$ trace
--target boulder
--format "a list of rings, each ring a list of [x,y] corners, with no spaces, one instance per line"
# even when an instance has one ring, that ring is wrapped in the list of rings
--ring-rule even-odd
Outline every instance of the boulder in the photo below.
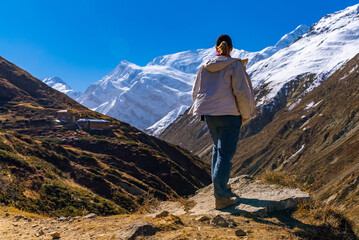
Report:
[[[235,232],[235,235],[238,236],[245,236],[248,234],[246,232],[241,229],[237,229]]]
[[[231,190],[234,196],[238,197],[239,202],[235,205],[221,210],[216,210],[214,205],[215,199],[213,193],[213,186],[210,185],[197,191],[196,195],[195,195],[189,199],[195,203],[195,206],[188,212],[193,215],[205,215],[232,214],[239,215],[243,214],[246,215],[263,217],[267,216],[269,212],[280,211],[296,208],[299,202],[309,201],[310,197],[309,193],[302,191],[299,189],[290,188],[269,184],[265,184],[246,175],[242,175],[229,180],[229,184],[231,185]]]
[[[156,234],[156,228],[148,222],[145,222],[141,223],[137,223],[126,226],[121,229],[116,233],[115,232],[114,237],[115,239],[128,240],[133,240],[138,236],[151,236],[155,234]]]
[[[221,227],[230,227],[232,228],[237,226],[237,225],[233,219],[228,216],[225,217],[221,215],[218,215],[216,216],[209,222],[213,225]]]

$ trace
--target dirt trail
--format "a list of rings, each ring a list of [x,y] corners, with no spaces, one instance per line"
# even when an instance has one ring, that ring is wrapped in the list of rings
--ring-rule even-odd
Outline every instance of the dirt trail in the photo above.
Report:
[[[158,218],[142,214],[122,215],[106,217],[96,217],[88,219],[79,218],[61,221],[60,219],[47,218],[23,212],[10,208],[2,207],[0,211],[0,240],[32,240],[30,239],[42,240],[53,239],[50,234],[54,232],[59,232],[61,240],[100,239],[116,239],[115,234],[124,226],[140,222],[149,222],[160,230],[153,236],[142,239],[247,239],[299,239],[293,234],[291,229],[274,217],[268,218],[263,222],[257,219],[249,219],[239,216],[233,216],[232,219],[237,223],[237,227],[233,228],[214,226],[209,221],[199,221],[193,216],[186,214],[176,217],[172,215],[166,217]],[[236,236],[235,231],[239,229],[246,231],[246,236],[240,237]]]

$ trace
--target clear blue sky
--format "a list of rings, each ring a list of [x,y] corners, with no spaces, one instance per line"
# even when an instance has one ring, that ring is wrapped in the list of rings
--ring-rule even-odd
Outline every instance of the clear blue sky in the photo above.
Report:
[[[87,86],[93,82],[98,81],[112,70],[124,59],[139,65],[144,66],[155,57],[192,49],[207,48],[213,46],[218,35],[224,33],[229,34],[232,38],[234,47],[251,51],[257,51],[274,44],[286,33],[291,31],[301,24],[311,25],[319,20],[322,16],[358,3],[358,1],[344,0],[311,0],[291,1],[285,0],[259,1],[219,0],[215,1],[207,0],[200,1],[192,0],[171,1],[103,0],[0,0],[0,55],[40,79],[53,76],[59,76],[76,90],[84,91]]]

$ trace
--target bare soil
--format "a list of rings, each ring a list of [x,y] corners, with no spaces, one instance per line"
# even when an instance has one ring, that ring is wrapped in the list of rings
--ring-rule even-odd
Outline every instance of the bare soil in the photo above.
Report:
[[[320,212],[313,213],[304,209],[300,209],[294,212],[286,212],[276,213],[264,218],[255,217],[253,218],[241,216],[231,216],[237,225],[233,228],[213,226],[209,220],[202,221],[196,220],[198,216],[184,214],[176,216],[172,215],[161,217],[150,216],[149,214],[127,214],[104,217],[100,216],[86,219],[82,217],[72,218],[67,218],[61,221],[59,218],[51,218],[21,211],[11,207],[0,207],[0,240],[19,240],[24,239],[29,240],[34,239],[38,240],[55,239],[50,234],[58,231],[61,240],[104,239],[116,239],[115,235],[122,227],[136,223],[145,222],[151,223],[158,230],[155,235],[143,237],[140,236],[135,239],[182,239],[254,239],[267,240],[288,239],[358,239],[353,235],[341,232],[340,229],[326,223],[321,220],[317,216]],[[239,229],[243,230],[246,236],[236,236],[235,231]]]

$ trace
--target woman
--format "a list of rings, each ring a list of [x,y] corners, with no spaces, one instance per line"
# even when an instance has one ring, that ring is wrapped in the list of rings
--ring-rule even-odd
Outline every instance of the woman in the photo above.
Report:
[[[254,109],[254,95],[251,82],[240,59],[232,58],[229,53],[233,50],[231,38],[227,35],[222,35],[218,37],[216,44],[216,49],[218,53],[215,57],[207,61],[199,70],[192,92],[193,99],[194,103],[190,111],[193,115],[199,115],[203,116],[209,129],[214,145],[213,147],[211,173],[214,190],[215,202],[216,209],[223,209],[237,203],[238,199],[235,197],[231,197],[231,191],[227,188],[230,172],[232,165],[231,160],[235,153],[239,136],[241,123],[252,117]]]

